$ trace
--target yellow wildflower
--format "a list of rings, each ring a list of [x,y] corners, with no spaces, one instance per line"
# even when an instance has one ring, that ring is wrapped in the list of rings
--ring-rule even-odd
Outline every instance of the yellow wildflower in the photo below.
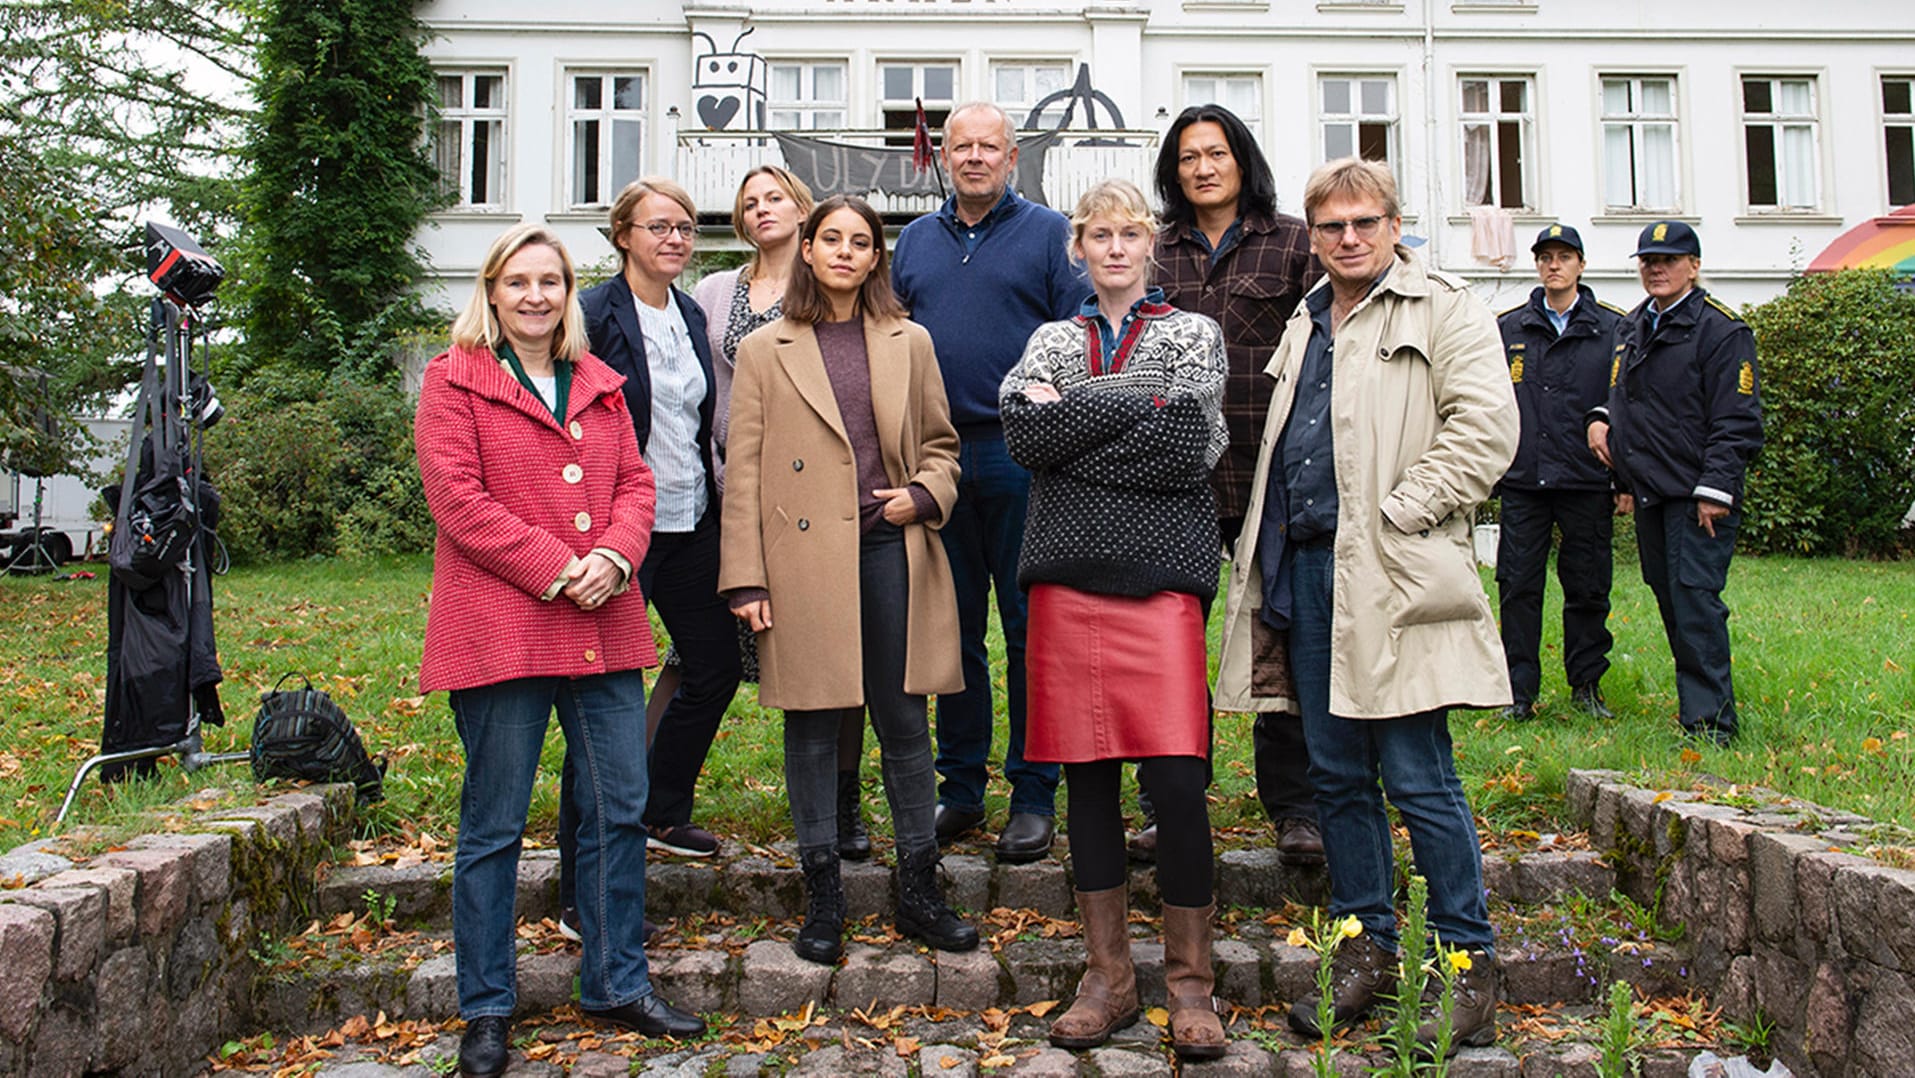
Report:
[[[1309,943],[1307,935],[1301,927],[1294,927],[1289,933],[1286,941],[1289,946],[1296,947],[1306,947]]]
[[[1448,958],[1453,971],[1459,973],[1470,970],[1474,964],[1468,952],[1460,951],[1450,951]]]
[[[1341,923],[1339,931],[1344,938],[1354,938],[1361,934],[1363,930],[1362,923],[1354,916],[1349,916]]]

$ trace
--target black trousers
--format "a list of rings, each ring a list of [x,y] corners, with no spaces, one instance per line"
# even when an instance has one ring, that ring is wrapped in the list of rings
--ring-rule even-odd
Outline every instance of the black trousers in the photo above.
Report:
[[[1733,734],[1737,728],[1728,627],[1729,609],[1721,598],[1741,517],[1738,509],[1715,521],[1713,538],[1698,525],[1695,500],[1677,499],[1645,506],[1638,502],[1635,518],[1643,579],[1655,595],[1676,668],[1680,723],[1688,730],[1720,729]]]
[[[725,599],[716,592],[720,549],[717,508],[714,504],[690,533],[652,533],[646,558],[637,570],[638,588],[661,618],[681,661],[682,679],[661,719],[649,755],[649,792],[643,822],[654,831],[690,823],[695,785],[718,728],[742,677],[736,622]],[[572,906],[572,870],[578,818],[572,803],[575,781],[569,751],[562,770],[558,841],[561,857],[561,899]]]
[[[1613,496],[1607,491],[1533,491],[1504,489],[1501,498],[1501,530],[1497,557],[1501,634],[1514,699],[1519,706],[1536,701],[1540,691],[1540,650],[1547,569],[1554,533],[1561,533],[1556,572],[1563,591],[1563,662],[1568,683],[1572,688],[1597,683],[1608,669],[1613,638],[1607,627],[1612,579]]]

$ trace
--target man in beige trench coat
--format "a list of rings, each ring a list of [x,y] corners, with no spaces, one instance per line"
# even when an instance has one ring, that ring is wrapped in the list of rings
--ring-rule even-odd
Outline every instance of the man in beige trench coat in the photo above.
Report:
[[[1382,795],[1396,805],[1409,830],[1416,869],[1429,883],[1429,924],[1441,943],[1473,955],[1457,984],[1454,1044],[1488,1045],[1495,1037],[1496,988],[1478,839],[1454,765],[1446,709],[1503,706],[1511,701],[1505,661],[1471,552],[1470,516],[1514,457],[1519,422],[1494,316],[1457,278],[1433,270],[1400,242],[1401,224],[1394,179],[1383,164],[1346,158],[1320,167],[1305,189],[1305,215],[1325,276],[1294,314],[1266,371],[1276,381],[1227,602],[1215,706],[1228,711],[1286,710],[1301,713],[1331,879],[1331,914],[1364,926],[1336,952],[1335,1023],[1353,1023],[1393,990],[1397,946],[1392,839]],[[1308,1035],[1319,1033],[1313,997],[1292,1008],[1290,1024]],[[1434,1040],[1434,1024],[1426,1023],[1418,1038]]]

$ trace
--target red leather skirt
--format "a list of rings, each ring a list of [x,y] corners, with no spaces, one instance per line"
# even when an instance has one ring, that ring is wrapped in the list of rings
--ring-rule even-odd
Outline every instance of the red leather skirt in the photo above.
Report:
[[[1210,720],[1204,626],[1199,599],[1186,593],[1162,592],[1140,598],[1092,594],[1057,584],[1036,584],[1029,591],[1027,641],[1028,712],[1024,758],[1039,762],[1078,763],[1107,759],[1139,759],[1156,756],[1205,756],[1208,751]]]

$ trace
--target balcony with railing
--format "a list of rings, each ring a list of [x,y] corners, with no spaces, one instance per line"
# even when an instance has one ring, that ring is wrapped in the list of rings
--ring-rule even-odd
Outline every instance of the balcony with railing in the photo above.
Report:
[[[932,210],[942,203],[948,184],[940,185],[936,164],[920,173],[913,166],[908,131],[866,129],[822,131],[687,131],[677,134],[675,175],[707,219],[728,218],[741,176],[761,164],[783,165],[806,182],[819,198],[842,193],[863,195],[887,220],[900,222]],[[1085,190],[1106,178],[1127,179],[1149,193],[1160,136],[1157,131],[1137,129],[1064,129],[1019,132],[1019,159],[1013,183],[1021,195],[1068,213]]]

